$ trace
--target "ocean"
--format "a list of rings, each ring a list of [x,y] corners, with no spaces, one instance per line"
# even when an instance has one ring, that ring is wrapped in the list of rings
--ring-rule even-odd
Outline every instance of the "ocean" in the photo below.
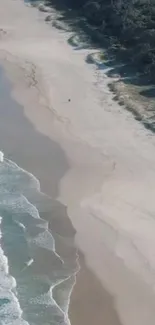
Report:
[[[6,159],[4,154],[4,160],[0,162],[0,222],[1,226],[0,269],[0,324],[5,325],[29,324],[33,325],[64,324],[69,324],[68,311],[70,295],[75,282],[75,276],[77,269],[77,263],[66,263],[60,255],[56,252],[54,236],[48,228],[48,222],[40,217],[39,213],[39,209],[45,210],[47,204],[49,211],[50,198],[44,194],[40,192],[40,183],[34,176],[21,168],[15,163],[10,160]]]

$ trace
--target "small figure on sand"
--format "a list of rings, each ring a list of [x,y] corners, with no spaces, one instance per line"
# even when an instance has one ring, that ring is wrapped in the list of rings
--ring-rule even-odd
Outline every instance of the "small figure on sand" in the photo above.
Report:
[[[69,102],[72,100],[69,98],[68,101]]]

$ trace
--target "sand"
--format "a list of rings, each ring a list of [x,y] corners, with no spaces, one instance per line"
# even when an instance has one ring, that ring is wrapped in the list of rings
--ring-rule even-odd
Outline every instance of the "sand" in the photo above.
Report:
[[[155,319],[154,313],[155,307],[155,259],[154,255],[155,235],[155,222],[154,218],[155,204],[155,139],[153,134],[146,130],[127,112],[114,101],[108,87],[109,78],[104,75],[104,71],[99,71],[93,66],[87,64],[85,60],[90,50],[75,51],[67,42],[71,34],[67,32],[63,33],[44,21],[46,14],[26,5],[20,0],[1,0],[0,7],[0,56],[1,62],[12,84],[12,97],[23,106],[25,115],[37,133],[37,137],[43,135],[46,139],[46,143],[39,141],[35,156],[32,138],[25,145],[25,156],[22,152],[22,166],[32,172],[39,177],[44,190],[67,206],[67,212],[76,231],[76,244],[84,256],[87,266],[82,262],[82,268],[77,279],[77,285],[72,295],[70,314],[74,324],[97,324],[114,325],[118,324],[129,325],[154,325]],[[16,139],[12,140],[15,144],[11,152],[21,159],[20,149],[16,147]],[[48,170],[52,172],[55,179],[55,186],[51,188]],[[42,167],[38,165],[36,158],[32,159],[33,155],[42,161]],[[108,315],[103,308],[107,303],[110,311]],[[23,141],[29,137],[23,133]],[[54,167],[50,164],[55,158]],[[93,300],[89,300],[94,293]],[[113,313],[111,320],[109,314]]]

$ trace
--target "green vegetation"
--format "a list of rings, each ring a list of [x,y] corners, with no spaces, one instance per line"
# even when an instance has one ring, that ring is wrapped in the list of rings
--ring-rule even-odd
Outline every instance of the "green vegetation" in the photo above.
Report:
[[[86,18],[88,24],[94,27],[97,39],[104,44],[108,44],[112,56],[120,59],[133,66],[137,72],[144,74],[147,78],[149,82],[155,82],[155,0],[96,0],[92,1],[84,0],[57,0],[57,2],[62,3],[71,8],[74,8],[81,15]]]

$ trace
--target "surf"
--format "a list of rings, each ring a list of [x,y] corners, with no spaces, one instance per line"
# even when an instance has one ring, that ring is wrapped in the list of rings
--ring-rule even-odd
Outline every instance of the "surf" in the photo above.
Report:
[[[17,324],[18,322],[22,325],[29,325],[22,317],[22,309],[21,309],[19,301],[15,293],[16,285],[16,281],[14,277],[9,273],[9,269],[8,258],[6,257],[2,248],[0,248],[0,317],[2,321],[1,324],[5,325],[10,324]],[[0,229],[0,239],[2,239],[2,233]],[[1,227],[2,217],[0,217],[0,225]]]
[[[53,322],[55,322],[55,317],[59,317],[64,324],[69,325],[70,321],[68,315],[69,306],[71,293],[76,281],[76,274],[79,268],[78,262],[74,268],[69,270],[63,259],[58,253],[56,249],[54,236],[49,229],[47,220],[42,219],[37,208],[32,202],[34,196],[39,201],[39,197],[46,202],[46,195],[40,191],[40,182],[35,176],[21,168],[14,162],[4,157],[3,151],[0,156],[3,160],[3,165],[0,164],[0,212],[2,215],[2,232],[3,236],[1,243],[3,248],[2,252],[6,267],[5,272],[9,272],[9,261],[11,264],[12,275],[7,274],[0,282],[0,287],[9,280],[10,285],[5,285],[5,293],[2,298],[8,299],[12,299],[12,302],[5,303],[3,307],[0,311],[0,317],[6,317],[4,324],[13,324],[13,319],[20,320],[22,325],[26,325],[31,324],[33,318],[35,325],[41,324],[41,318],[39,318],[39,312],[42,311],[46,318],[51,308],[51,318],[53,316]],[[48,256],[54,256],[59,263],[55,271],[51,269],[50,279],[45,275],[38,279],[37,272],[34,281],[32,280],[35,274],[38,270],[37,263],[42,261],[41,256],[44,259],[41,252],[48,252]],[[48,309],[44,308],[44,301],[41,297],[48,297]],[[40,306],[39,308],[38,299],[37,291],[42,290],[40,297]],[[48,266],[44,265],[43,269],[47,270],[47,274],[49,273]],[[34,307],[38,312],[38,316],[33,312]],[[24,291],[20,287],[20,283],[24,284]],[[60,293],[62,289],[63,295],[61,300]],[[26,316],[26,321],[23,317],[23,307],[24,309],[24,316]],[[37,297],[32,299],[32,296]],[[58,287],[57,293],[55,293]]]
[[[0,151],[0,162],[3,162],[4,160],[4,155],[2,151]]]

